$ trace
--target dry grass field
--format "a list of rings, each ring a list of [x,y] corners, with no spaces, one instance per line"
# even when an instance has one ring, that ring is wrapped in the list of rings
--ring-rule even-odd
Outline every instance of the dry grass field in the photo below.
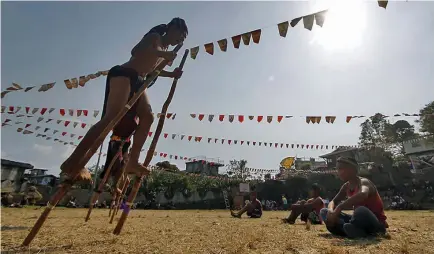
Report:
[[[324,226],[312,226],[308,228],[299,221],[294,225],[281,224],[280,218],[286,216],[288,212],[265,212],[262,219],[249,219],[245,217],[241,219],[231,218],[228,211],[166,211],[132,210],[120,236],[112,235],[115,224],[108,224],[108,210],[95,209],[88,224],[84,222],[86,209],[74,209],[58,208],[54,210],[44,226],[29,248],[19,246],[42,211],[33,208],[17,209],[6,208],[1,211],[1,253],[274,253],[411,253],[434,253],[434,211],[387,211],[390,226],[389,233],[385,238],[356,240],[349,240],[333,237],[327,232]]]

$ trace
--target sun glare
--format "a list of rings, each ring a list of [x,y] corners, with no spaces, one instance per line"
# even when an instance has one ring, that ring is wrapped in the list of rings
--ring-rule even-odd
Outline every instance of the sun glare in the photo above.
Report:
[[[330,7],[324,22],[323,28],[316,29],[312,43],[318,44],[329,50],[351,50],[361,46],[363,42],[363,36],[366,25],[366,14],[363,2],[357,1],[350,1],[337,1]]]

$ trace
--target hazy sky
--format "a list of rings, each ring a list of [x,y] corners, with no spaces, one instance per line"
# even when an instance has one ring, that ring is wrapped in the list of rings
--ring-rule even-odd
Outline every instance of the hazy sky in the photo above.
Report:
[[[84,88],[67,90],[62,80],[108,69],[129,59],[131,49],[150,28],[178,16],[185,19],[189,28],[189,35],[185,43],[186,48],[203,45],[196,60],[188,59],[169,111],[177,113],[176,120],[167,120],[163,132],[230,139],[286,143],[344,145],[357,144],[362,120],[357,119],[345,124],[345,115],[371,115],[377,112],[386,114],[403,113],[414,113],[434,98],[434,33],[434,2],[390,2],[387,10],[378,7],[376,2],[355,3],[335,5],[335,11],[326,18],[324,28],[315,27],[311,32],[303,28],[302,20],[296,27],[289,30],[286,39],[279,36],[276,24],[326,8],[329,4],[322,0],[320,4],[313,2],[61,2],[1,2],[1,72],[2,91],[13,82],[26,86],[57,82],[56,87],[42,94],[36,91],[10,93],[2,101],[2,105],[63,108],[101,109],[104,95],[105,78],[101,77],[87,83]],[[208,143],[205,138],[199,143],[161,138],[156,151],[189,157],[204,156],[223,159],[226,163],[231,159],[247,159],[248,167],[277,169],[281,159],[287,156],[315,157],[331,151],[271,148]],[[27,162],[56,174],[61,163],[71,151],[71,147],[16,132],[18,125],[1,128],[1,153],[3,158]],[[246,120],[242,123],[217,122],[217,118],[211,123],[190,118],[189,113],[239,114],[250,115],[337,115],[335,124],[306,124],[304,118],[298,117],[269,124]],[[222,53],[216,47],[214,57],[205,53],[203,44],[252,30],[264,27],[260,43],[235,50],[229,40],[228,52]],[[171,79],[161,78],[148,92],[154,112],[159,112],[169,90]],[[86,130],[41,122],[41,131],[46,127],[83,135]],[[90,117],[79,117],[80,121],[95,123],[97,119]],[[9,117],[15,122],[17,118],[2,113],[2,121]],[[63,119],[56,110],[50,118]],[[36,124],[36,120],[23,119],[27,123]],[[182,168],[184,162],[171,160]]]

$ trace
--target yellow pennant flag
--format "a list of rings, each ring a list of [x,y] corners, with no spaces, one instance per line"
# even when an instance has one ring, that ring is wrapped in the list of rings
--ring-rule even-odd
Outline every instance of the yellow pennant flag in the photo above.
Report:
[[[251,33],[250,32],[246,32],[248,33],[245,33],[241,35],[244,45],[247,45],[245,46],[249,45],[251,37]]]
[[[278,26],[279,34],[282,37],[286,37],[289,25],[289,22],[287,21],[280,23],[276,26]]]
[[[213,43],[209,43],[204,45],[205,47],[205,51],[211,55],[213,55],[214,51],[214,47]]]
[[[220,40],[217,42],[221,51],[226,52],[227,50],[227,39],[223,39],[221,40]]]
[[[197,46],[195,47],[190,49],[190,55],[192,59],[196,59],[197,55],[199,51],[199,46]]]

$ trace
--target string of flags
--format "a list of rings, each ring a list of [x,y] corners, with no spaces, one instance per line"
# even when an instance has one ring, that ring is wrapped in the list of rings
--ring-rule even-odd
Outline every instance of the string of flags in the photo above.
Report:
[[[324,10],[307,15],[295,18],[290,21],[285,21],[277,24],[277,28],[280,36],[282,37],[286,37],[289,27],[293,28],[303,20],[303,25],[305,29],[311,31],[315,23],[318,27],[323,27],[328,10]],[[230,38],[235,49],[239,49],[242,41],[245,46],[249,46],[251,40],[255,44],[259,44],[261,36],[262,29],[257,29],[247,32],[232,36]],[[221,52],[227,52],[228,44],[228,39],[224,38],[219,40],[216,42],[212,42],[206,43],[202,46],[197,46],[190,48],[190,55],[191,59],[196,59],[201,47],[203,47],[206,53],[210,55],[214,55],[215,51],[214,43],[217,45]],[[378,0],[378,5],[383,8],[386,9],[388,1]]]
[[[219,122],[223,122],[226,120],[231,123],[236,122],[243,123],[247,119],[251,121],[255,121],[255,118],[258,123],[267,121],[266,122],[270,123],[274,120],[280,123],[284,119],[288,119],[293,118],[297,116],[291,115],[266,116],[262,115],[238,115],[228,114],[230,115],[222,114],[198,114],[194,113],[190,114],[191,118],[203,121],[206,117],[209,122],[213,122],[217,117]],[[311,123],[313,124],[317,123],[318,125],[324,117],[326,123],[333,124],[338,116],[299,116],[300,117],[305,118],[307,124]],[[426,115],[418,114],[401,113],[397,113],[392,115],[382,115],[383,118],[394,117],[415,117],[424,116]],[[352,119],[363,118],[368,118],[371,116],[357,115],[352,116],[346,116],[345,119],[346,123],[349,123]],[[434,116],[434,114],[427,114],[427,116]]]
[[[233,145],[239,145],[252,146],[281,148],[292,149],[312,149],[321,150],[336,149],[340,147],[345,147],[352,148],[359,147],[355,145],[353,146],[330,145],[326,144],[310,144],[290,143],[272,142],[254,141],[233,139],[223,138],[215,138],[198,136],[182,134],[174,134],[164,133],[162,138],[175,140],[176,139],[182,140],[186,140],[190,142],[200,142],[203,140],[208,143],[212,143],[217,144],[217,142],[222,144]],[[55,134],[59,133],[63,136],[69,136],[72,138],[77,137],[78,141],[84,136],[72,133],[65,131],[54,130],[50,128],[44,128],[44,133],[51,130]],[[28,128],[33,125],[19,121],[14,124],[25,124],[24,130]],[[6,119],[2,124],[2,126],[11,125],[8,123],[12,123],[10,119]],[[39,126],[35,126],[35,131],[43,128]],[[148,132],[148,136],[152,138],[153,132]]]
[[[22,86],[16,83],[12,83],[12,86],[11,86],[5,89],[7,90],[1,92],[1,98],[4,98],[8,93],[20,91],[27,92],[34,89],[33,88],[37,87],[37,86],[31,86],[23,88]],[[38,86],[39,87],[38,90],[38,92],[45,92],[53,88],[56,83],[57,82],[51,82],[53,83],[49,83]]]
[[[35,114],[40,113],[40,115],[44,115],[45,113],[50,114],[55,111],[58,111],[61,116],[70,116],[74,117],[75,116],[79,117],[84,116],[88,116],[92,115],[95,119],[99,114],[100,110],[77,109],[51,108],[45,108],[47,107],[39,108],[40,107],[35,108],[19,106],[1,106],[1,113],[18,114],[17,117],[25,116],[23,110],[27,114]],[[175,119],[177,113],[167,113],[165,114],[157,113],[157,119],[164,115],[169,119]]]

